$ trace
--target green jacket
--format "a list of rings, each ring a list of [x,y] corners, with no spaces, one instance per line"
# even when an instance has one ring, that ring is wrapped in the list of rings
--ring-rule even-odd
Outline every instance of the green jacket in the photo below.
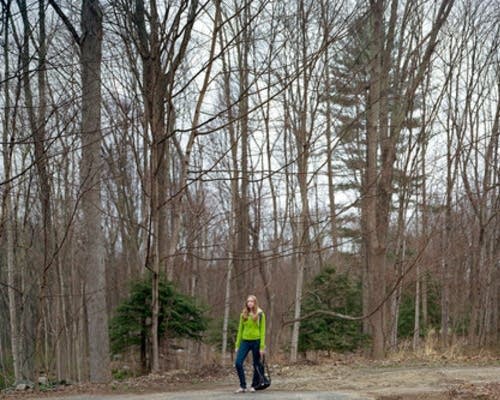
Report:
[[[261,310],[258,311],[259,318],[255,321],[250,317],[245,321],[242,315],[240,315],[239,325],[238,330],[236,341],[236,349],[239,348],[242,340],[256,340],[260,339],[260,350],[263,351],[265,350],[265,328],[266,320],[264,312]]]

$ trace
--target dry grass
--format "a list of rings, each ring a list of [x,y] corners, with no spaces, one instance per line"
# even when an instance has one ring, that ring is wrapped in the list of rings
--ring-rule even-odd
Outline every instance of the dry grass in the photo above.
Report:
[[[451,344],[445,348],[442,348],[438,336],[435,331],[431,330],[423,340],[417,349],[413,351],[411,339],[400,343],[397,350],[390,353],[386,361],[397,363],[416,363],[428,365],[491,365],[500,364],[500,348],[486,349],[481,349],[473,348],[462,338],[452,337]]]

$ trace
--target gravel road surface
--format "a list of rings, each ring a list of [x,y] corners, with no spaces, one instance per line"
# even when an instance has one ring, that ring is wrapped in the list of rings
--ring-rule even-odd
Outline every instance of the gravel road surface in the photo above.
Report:
[[[178,393],[167,393],[136,395],[80,395],[61,397],[51,397],[50,400],[234,400],[324,400],[372,400],[374,397],[361,397],[358,395],[346,393],[324,392],[297,392],[275,391],[271,390],[264,392],[237,394],[232,393],[231,389],[225,390],[211,390],[193,391]]]

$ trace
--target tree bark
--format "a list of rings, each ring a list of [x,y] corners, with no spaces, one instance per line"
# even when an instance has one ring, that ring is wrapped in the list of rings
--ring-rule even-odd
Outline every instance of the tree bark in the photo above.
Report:
[[[300,0],[298,7],[298,24],[300,28],[300,42],[298,52],[300,54],[298,62],[297,69],[302,71],[300,75],[301,86],[298,85],[298,100],[301,104],[294,104],[294,108],[298,109],[298,126],[295,127],[295,141],[297,156],[297,179],[300,193],[301,209],[299,220],[297,224],[297,272],[295,296],[294,311],[294,317],[295,321],[292,328],[291,349],[290,358],[291,362],[297,362],[299,338],[302,295],[304,280],[305,266],[309,265],[310,247],[310,216],[308,192],[308,166],[310,157],[311,137],[307,124],[309,99],[310,75],[310,68],[306,67],[307,53],[307,18],[304,1]]]
[[[41,305],[49,301],[46,295],[47,283],[57,281],[53,266],[54,262],[54,235],[51,204],[51,188],[48,171],[48,159],[45,148],[46,134],[46,95],[46,43],[45,20],[45,0],[39,0],[39,19],[38,25],[39,29],[38,46],[38,69],[37,73],[38,83],[38,106],[37,113],[33,99],[30,75],[30,63],[29,44],[33,37],[32,28],[29,21],[26,0],[19,0],[19,6],[23,22],[22,64],[23,74],[24,96],[30,129],[34,139],[34,151],[36,168],[38,179],[38,194],[41,206],[42,215],[43,247],[43,263],[38,273],[41,278],[39,297],[41,301],[34,305],[33,323],[35,332],[28,335],[32,340],[30,345],[35,347],[35,354],[40,354],[41,314]],[[26,375],[35,380],[35,366],[33,362],[25,364],[30,371],[26,371]],[[55,342],[57,348],[60,344],[62,338]],[[56,365],[60,363],[60,357],[56,357]],[[29,357],[32,361],[36,358]]]
[[[231,300],[231,289],[232,267],[232,259],[230,254],[228,258],[225,287],[224,306],[223,324],[222,333],[222,350],[221,354],[223,366],[227,365],[227,361],[228,357],[227,353],[228,333],[229,317]],[[233,351],[234,349],[229,350]]]
[[[370,45],[370,76],[367,109],[367,155],[365,185],[363,197],[364,207],[363,211],[366,231],[364,236],[368,269],[368,276],[369,304],[373,307],[379,305],[385,294],[385,276],[384,265],[385,249],[379,241],[377,229],[377,188],[378,170],[377,156],[379,128],[382,68],[382,62],[381,58],[383,53],[382,35],[383,17],[383,1],[372,2],[372,41]],[[383,310],[381,306],[370,318],[370,329],[372,336],[372,357],[377,359],[385,357],[384,340],[384,323]]]
[[[90,381],[94,383],[108,382],[111,378],[108,331],[108,319],[106,301],[106,275],[105,264],[104,237],[102,228],[101,203],[100,193],[101,189],[101,171],[102,167],[101,152],[101,67],[103,34],[102,25],[102,10],[98,0],[83,0],[81,18],[82,37],[81,44],[82,94],[82,125],[81,132],[82,148],[81,171],[84,248],[83,247],[85,275],[85,302],[87,314],[87,323],[89,343],[89,363]]]
[[[10,326],[10,338],[11,352],[14,376],[15,381],[18,382],[21,378],[21,363],[19,325],[17,301],[18,296],[16,271],[14,255],[14,231],[12,201],[12,188],[11,179],[13,143],[15,138],[13,130],[10,137],[7,135],[11,128],[9,122],[11,116],[8,111],[4,118],[3,134],[2,136],[3,144],[2,148],[4,180],[2,202],[2,223],[4,227],[4,234],[6,246],[6,258],[8,302]],[[3,43],[4,61],[4,76],[8,77],[10,72],[9,59],[9,42],[8,38],[10,17],[10,1],[5,4],[4,37]],[[5,109],[10,111],[10,102],[9,81],[5,79],[4,83]]]
[[[223,54],[222,59],[223,96],[227,123],[227,132],[228,138],[231,148],[231,162],[232,171],[230,171],[230,192],[231,196],[230,205],[230,211],[228,221],[228,237],[227,252],[228,258],[227,263],[226,282],[224,304],[223,331],[222,344],[222,364],[226,365],[227,353],[228,327],[231,309],[231,285],[232,283],[235,259],[234,251],[236,250],[236,218],[238,199],[238,167],[237,146],[231,94],[230,63],[230,59]],[[222,28],[219,32],[219,40],[220,48],[225,48],[226,42]],[[239,286],[237,283],[237,293],[239,296]],[[239,277],[237,276],[236,282],[239,282]],[[230,349],[231,352],[235,349]]]
[[[249,196],[249,164],[248,149],[249,127],[249,64],[248,59],[250,51],[250,44],[251,36],[249,22],[250,24],[249,1],[244,1],[240,22],[242,32],[241,37],[242,40],[238,42],[238,73],[239,95],[237,118],[239,122],[239,168],[240,172],[239,177],[239,190],[235,217],[236,225],[236,234],[235,251],[232,253],[235,258],[233,265],[235,269],[237,286],[240,297],[245,297],[249,294],[251,275],[247,271],[249,264],[249,207],[250,203]]]

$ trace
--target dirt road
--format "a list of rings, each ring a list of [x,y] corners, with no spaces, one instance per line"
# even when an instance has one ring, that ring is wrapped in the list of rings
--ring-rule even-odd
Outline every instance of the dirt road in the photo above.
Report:
[[[488,385],[500,387],[500,366],[484,367],[450,367],[424,366],[406,367],[371,367],[351,368],[326,366],[317,367],[314,375],[303,370],[301,375],[289,377],[278,383],[296,390],[315,390],[326,389],[374,397],[404,395],[409,399],[413,395],[427,393],[427,394],[448,393],[454,389],[470,387],[472,389]]]
[[[163,393],[143,395],[88,396],[82,395],[77,396],[53,398],[53,400],[149,400],[232,400],[236,399],[247,400],[370,400],[374,398],[366,397],[349,394],[322,392],[288,392],[272,391],[255,393],[233,394],[231,390],[202,390],[200,391],[191,391],[180,393]]]
[[[405,366],[362,365],[358,366],[325,363],[318,365],[310,365],[273,367],[273,382],[271,388],[263,392],[234,395],[236,378],[232,372],[203,380],[180,381],[176,387],[161,387],[151,382],[148,390],[147,384],[133,388],[131,382],[98,391],[92,386],[88,391],[84,388],[73,394],[67,393],[30,394],[6,396],[10,398],[22,397],[23,399],[46,398],[50,396],[50,400],[197,400],[227,400],[232,399],[255,400],[379,400],[447,400],[453,399],[468,400],[500,400],[500,364],[496,363],[490,366]],[[163,382],[176,380],[173,376],[162,376],[157,378]],[[119,392],[112,395],[112,391]]]

